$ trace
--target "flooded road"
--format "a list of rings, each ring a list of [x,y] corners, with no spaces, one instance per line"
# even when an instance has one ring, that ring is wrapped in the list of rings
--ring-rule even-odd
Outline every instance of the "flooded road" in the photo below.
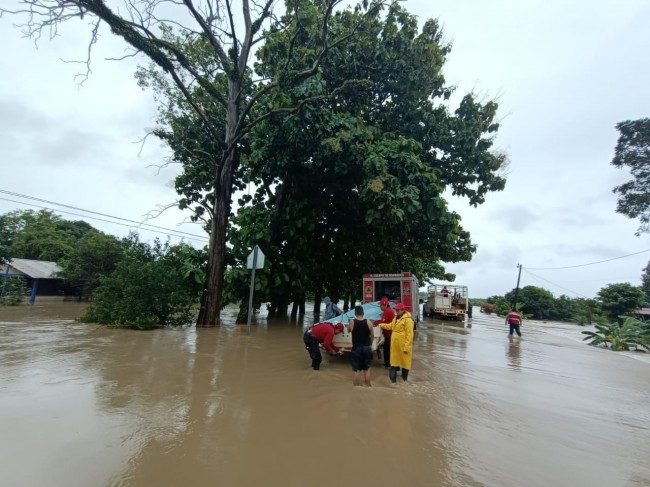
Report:
[[[567,324],[526,322],[522,328],[524,338],[508,340],[502,319],[478,313],[466,324],[425,319],[416,332],[413,367],[408,383],[391,384],[377,359],[372,370],[373,388],[353,387],[351,367],[345,358],[325,358],[320,371],[312,371],[302,340],[303,323],[258,321],[248,337],[245,326],[232,325],[214,329],[183,329],[146,332],[116,330],[72,321],[83,312],[83,305],[56,303],[17,308],[0,308],[0,468],[2,484],[10,487],[201,486],[301,486],[363,485],[536,487],[559,486],[650,486],[650,362],[646,354],[619,354],[581,344],[580,328]]]

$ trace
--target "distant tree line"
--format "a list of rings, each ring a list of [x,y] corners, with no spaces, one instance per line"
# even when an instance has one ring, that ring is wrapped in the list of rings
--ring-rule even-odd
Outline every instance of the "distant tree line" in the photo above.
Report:
[[[156,240],[153,244],[141,242],[136,232],[122,239],[106,234],[81,221],[68,221],[47,210],[36,212],[29,210],[0,214],[1,256],[3,263],[13,258],[53,261],[60,265],[62,270],[59,276],[64,280],[64,292],[79,299],[93,299],[82,320],[118,326],[144,329],[171,325],[190,324],[194,318],[203,276],[200,270],[204,264],[205,252],[184,243],[173,245]],[[0,304],[17,304],[24,300],[26,293],[24,282],[21,278],[9,278],[0,283],[3,295]]]
[[[597,294],[597,298],[573,298],[563,295],[556,298],[550,291],[536,286],[525,286],[516,293],[516,288],[502,296],[492,296],[480,302],[481,310],[486,313],[494,313],[500,316],[505,316],[514,307],[522,313],[527,319],[572,322],[582,325],[600,321],[622,322],[624,316],[636,316],[639,309],[643,307],[646,301],[646,294],[642,288],[634,286],[628,283],[617,283],[603,287]],[[648,280],[647,267],[644,273],[644,280]],[[517,303],[513,302],[517,293]]]

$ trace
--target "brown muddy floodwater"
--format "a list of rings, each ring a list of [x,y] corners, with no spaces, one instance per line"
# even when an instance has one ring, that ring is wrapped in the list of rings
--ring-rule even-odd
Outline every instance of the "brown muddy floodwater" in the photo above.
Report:
[[[413,368],[409,382],[391,385],[380,363],[372,369],[373,388],[352,387],[352,372],[346,358],[325,359],[320,371],[312,371],[302,340],[303,323],[259,320],[248,337],[245,326],[227,325],[217,329],[184,328],[143,332],[119,330],[73,322],[84,305],[57,303],[0,309],[0,485],[5,487],[206,486],[413,486],[574,487],[650,486],[650,361],[646,354],[620,354],[583,345],[578,327],[556,323],[524,323],[522,339],[508,340],[502,319],[478,313],[466,324],[425,320],[416,333]]]

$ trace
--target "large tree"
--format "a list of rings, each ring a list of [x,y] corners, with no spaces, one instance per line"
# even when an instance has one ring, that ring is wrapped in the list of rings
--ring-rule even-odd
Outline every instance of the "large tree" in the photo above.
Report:
[[[18,216],[18,212],[12,212],[0,215],[0,265],[5,263],[12,257],[11,252],[11,247],[15,236],[22,226],[22,222]]]
[[[537,320],[554,319],[557,317],[555,306],[555,300],[551,292],[542,288],[534,286],[525,286],[518,291],[517,298],[519,309],[532,318]],[[514,302],[514,295],[517,293],[515,288],[504,296],[506,300],[510,303]]]
[[[603,312],[612,322],[618,321],[621,323],[621,316],[628,315],[637,310],[642,306],[645,300],[645,294],[640,288],[627,283],[618,283],[608,285],[600,290],[597,295],[599,301]]]
[[[83,221],[73,221],[65,220],[47,209],[36,212],[29,210],[17,210],[0,216],[0,235],[2,239],[0,254],[4,253],[9,258],[18,258],[61,262],[71,254],[77,241],[92,230],[92,226]]]
[[[257,102],[263,97],[274,96],[280,99],[286,91],[302,84],[319,73],[323,60],[332,48],[350,41],[355,35],[358,24],[341,31],[330,32],[329,22],[343,0],[286,0],[281,18],[275,14],[277,0],[248,1],[220,0],[144,0],[139,2],[115,0],[110,6],[105,0],[19,0],[24,8],[9,12],[27,17],[24,27],[27,34],[37,37],[45,30],[56,30],[61,23],[73,19],[88,19],[92,45],[96,41],[102,23],[139,53],[150,59],[165,77],[173,82],[176,92],[193,111],[198,120],[194,127],[199,133],[191,136],[211,140],[212,148],[207,152],[199,147],[200,156],[192,152],[189,157],[202,160],[202,169],[210,175],[210,184],[196,195],[195,199],[184,204],[197,204],[206,213],[210,238],[206,277],[197,326],[219,325],[226,260],[227,226],[231,211],[232,194],[237,185],[241,143],[256,124],[279,112],[293,113],[312,97],[306,96],[296,105],[257,110]],[[284,60],[273,79],[257,77],[249,66],[255,49],[269,37],[288,31]],[[308,56],[303,55],[296,40],[303,35],[304,12],[320,26],[318,47]],[[373,12],[387,2],[382,0],[364,0],[356,11]],[[198,43],[207,48],[199,55],[193,55],[192,50]],[[189,152],[193,151],[191,137],[188,137]]]
[[[470,94],[464,97],[456,111],[449,111],[447,100],[453,88],[446,85],[441,70],[450,47],[443,43],[437,21],[427,21],[419,31],[416,18],[395,4],[383,14],[367,18],[354,41],[331,51],[320,75],[307,88],[312,94],[325,92],[330,95],[290,118],[271,117],[253,130],[246,177],[259,188],[253,196],[245,195],[239,203],[253,207],[237,216],[239,229],[256,228],[254,232],[243,231],[233,246],[240,260],[253,243],[264,242],[271,256],[271,277],[267,297],[273,308],[281,314],[289,301],[301,298],[306,291],[316,295],[325,290],[334,297],[359,296],[362,273],[413,271],[422,279],[448,277],[440,263],[469,260],[475,248],[456,214],[448,210],[443,194],[446,189],[468,198],[471,204],[481,204],[487,192],[502,189],[506,181],[498,174],[504,158],[490,151],[497,126],[495,102],[479,103]],[[270,77],[280,62],[283,43],[265,45],[259,65]],[[353,15],[334,18],[330,27],[356,22]],[[309,52],[309,38],[301,46]],[[296,100],[284,99],[284,103],[293,104]]]
[[[645,294],[646,298],[646,304],[648,299],[650,299],[650,261],[643,270],[641,278],[641,288]]]
[[[99,231],[92,229],[76,241],[69,255],[60,262],[63,269],[61,276],[68,281],[68,285],[75,290],[80,299],[84,296],[90,297],[100,284],[101,280],[112,273],[122,258],[123,250],[120,241],[116,238]]]
[[[628,167],[634,179],[612,189],[619,196],[616,211],[631,218],[639,219],[640,225],[637,234],[650,231],[650,118],[645,118],[637,120],[620,122],[615,126],[620,133],[611,165],[621,168]]]

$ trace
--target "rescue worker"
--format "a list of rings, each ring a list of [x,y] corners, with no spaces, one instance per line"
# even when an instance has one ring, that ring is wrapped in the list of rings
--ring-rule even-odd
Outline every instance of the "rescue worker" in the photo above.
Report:
[[[333,345],[332,341],[335,335],[344,332],[345,328],[342,322],[334,324],[328,323],[320,323],[311,327],[305,332],[303,337],[304,343],[312,361],[312,368],[318,371],[322,361],[322,357],[319,345],[322,344],[326,351],[331,355],[339,354],[339,349]]]
[[[409,312],[407,312],[403,303],[398,303],[395,308],[396,318],[393,322],[389,324],[381,323],[379,326],[383,329],[388,329],[392,331],[391,344],[389,378],[391,382],[395,383],[397,379],[397,372],[401,367],[401,376],[403,381],[407,381],[412,364],[412,352],[414,333],[414,322]]]
[[[380,323],[389,324],[395,320],[395,311],[390,307],[388,297],[383,297],[379,302],[380,309],[382,310],[382,317],[374,322],[375,326],[382,324]],[[382,333],[384,337],[383,350],[383,355],[384,365],[386,368],[390,367],[391,341],[392,330],[388,329],[382,329]]]
[[[325,312],[324,319],[325,321],[335,317],[342,314],[343,312],[337,305],[336,303],[332,301],[327,295],[323,300],[325,307]]]
[[[522,321],[521,316],[515,308],[512,309],[506,318],[505,324],[509,325],[509,336],[512,337],[515,331],[520,338],[522,336],[520,328]]]
[[[374,333],[373,326],[373,322],[364,318],[364,311],[363,306],[355,306],[355,318],[349,320],[349,330],[352,336],[352,347],[351,362],[353,373],[353,385],[361,385],[361,375],[364,375],[364,381],[366,386],[371,386],[370,370],[370,366],[372,362],[372,350],[371,346]]]

